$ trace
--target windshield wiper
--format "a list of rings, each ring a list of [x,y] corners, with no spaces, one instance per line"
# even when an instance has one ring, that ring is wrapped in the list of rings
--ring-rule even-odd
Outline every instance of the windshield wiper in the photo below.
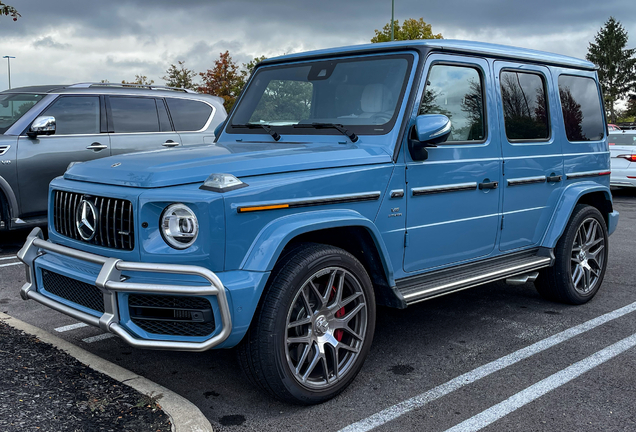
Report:
[[[254,123],[249,123],[247,124],[232,124],[231,126],[234,128],[245,128],[252,129],[261,128],[263,129],[274,138],[275,141],[279,141],[281,138],[280,134],[273,130],[270,125],[266,124]]]
[[[312,123],[310,124],[296,124],[292,126],[295,128],[310,128],[319,129],[328,128],[332,128],[337,130],[350,139],[354,143],[358,141],[358,136],[354,133],[345,128],[342,124],[326,123]]]

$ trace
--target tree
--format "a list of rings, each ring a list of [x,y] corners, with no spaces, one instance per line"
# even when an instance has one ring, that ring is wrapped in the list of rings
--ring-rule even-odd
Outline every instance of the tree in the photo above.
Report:
[[[237,64],[233,61],[228,50],[224,53],[220,53],[219,59],[215,61],[215,67],[204,72],[199,73],[203,81],[202,85],[198,87],[198,92],[206,93],[222,97],[224,100],[224,105],[227,111],[230,111],[245,82],[243,76],[239,71]]]
[[[154,84],[154,80],[152,80],[148,81],[147,76],[143,75],[140,75],[136,74],[135,76],[135,80],[131,82],[127,82],[124,80],[122,80],[122,84],[141,85],[150,85]]]
[[[246,83],[253,72],[257,64],[267,59],[267,57],[263,56],[259,56],[261,57],[255,57],[254,59],[247,63],[243,63],[243,68],[240,72],[243,80],[243,84],[245,84]]]
[[[0,15],[11,16],[12,16],[13,20],[13,21],[17,21],[18,17],[20,17],[21,16],[14,7],[4,4],[1,0],[0,3]]]
[[[605,106],[610,115],[610,119],[612,123],[617,120],[615,105],[618,101],[626,99],[629,91],[636,88],[636,60],[634,56],[636,49],[626,49],[628,38],[627,32],[619,22],[611,16],[596,35],[594,43],[590,42],[586,58],[598,66],[598,76],[603,90]]]
[[[167,75],[161,78],[166,82],[166,86],[194,90],[197,88],[197,84],[193,80],[198,74],[193,70],[187,69],[184,65],[186,61],[178,61],[178,66],[172,63],[166,72]]]
[[[394,20],[394,40],[405,40],[428,39],[443,39],[442,33],[433,34],[431,25],[424,22],[422,17],[418,20],[410,18],[412,19],[406,19],[401,27],[398,20]],[[383,27],[382,31],[375,29],[375,35],[371,40],[372,43],[387,42],[391,41],[391,23],[389,22]]]

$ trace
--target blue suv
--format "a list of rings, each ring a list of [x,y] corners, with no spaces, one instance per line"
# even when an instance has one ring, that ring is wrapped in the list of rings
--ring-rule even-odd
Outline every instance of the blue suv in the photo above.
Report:
[[[196,351],[237,346],[239,362],[253,383],[284,401],[305,404],[320,403],[344,391],[360,370],[372,344],[377,305],[401,308],[435,297],[502,279],[514,285],[533,281],[543,297],[575,305],[589,301],[601,287],[608,260],[608,238],[618,223],[609,188],[610,160],[601,93],[594,65],[582,60],[518,48],[459,41],[437,40],[365,45],[290,55],[266,60],[257,67],[232,113],[218,129],[216,145],[122,155],[76,165],[51,183],[49,193],[49,240],[44,242],[40,229],[35,229],[18,255],[28,267],[28,280],[20,294],[118,336],[137,348]]]

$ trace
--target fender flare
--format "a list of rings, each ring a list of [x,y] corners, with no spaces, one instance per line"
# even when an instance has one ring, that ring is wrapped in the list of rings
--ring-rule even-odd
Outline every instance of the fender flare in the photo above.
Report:
[[[13,190],[7,181],[0,175],[0,190],[7,199],[8,201],[9,219],[11,220],[12,217],[17,217],[19,213],[19,208],[17,198]]]
[[[587,182],[578,182],[567,186],[563,192],[557,205],[552,219],[549,225],[545,235],[540,245],[551,249],[555,247],[559,239],[565,230],[567,224],[570,219],[576,205],[579,201],[581,197],[590,193],[599,192],[603,192],[607,201],[612,202],[612,198],[611,193],[608,187],[599,185],[598,183],[586,181]]]
[[[377,248],[389,285],[394,287],[395,281],[389,255],[380,233],[372,221],[353,210],[341,209],[343,210],[323,210],[293,214],[276,219],[267,224],[260,232],[252,244],[241,264],[240,269],[251,271],[267,272],[273,269],[284,247],[295,237],[302,234],[323,229],[355,226],[367,229]]]

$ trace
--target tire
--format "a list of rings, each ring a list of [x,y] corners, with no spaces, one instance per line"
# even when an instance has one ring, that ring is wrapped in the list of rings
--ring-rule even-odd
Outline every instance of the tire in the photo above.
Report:
[[[575,208],[563,234],[556,245],[554,266],[541,271],[540,276],[534,283],[538,291],[544,298],[560,302],[577,305],[584,304],[594,297],[602,283],[607,266],[608,254],[608,235],[605,220],[597,209],[588,205],[579,204]]]
[[[274,270],[246,337],[238,347],[239,363],[251,382],[284,402],[306,405],[321,403],[336,396],[350,384],[361,369],[372,342],[375,326],[375,303],[372,283],[364,267],[353,255],[339,248],[309,243],[300,246],[282,258]]]

